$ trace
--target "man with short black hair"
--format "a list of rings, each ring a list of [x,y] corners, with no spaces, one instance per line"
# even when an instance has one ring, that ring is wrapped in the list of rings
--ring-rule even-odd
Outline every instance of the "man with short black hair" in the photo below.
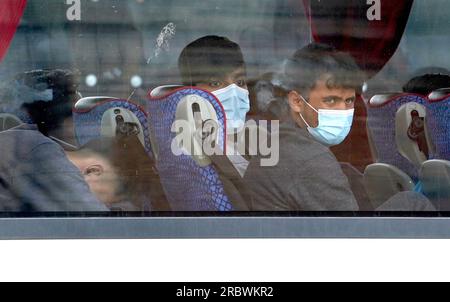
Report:
[[[249,93],[246,81],[246,67],[243,55],[241,49],[238,44],[225,37],[211,35],[202,37],[192,42],[186,46],[180,54],[178,63],[183,85],[190,86],[194,86],[207,91],[215,95],[222,105],[225,111],[227,128],[227,156],[239,174],[243,177],[248,165],[248,160],[236,151],[238,149],[235,143],[235,134],[242,130],[250,107]]]
[[[228,85],[235,84],[246,89],[246,68],[245,63],[241,49],[239,45],[225,37],[211,35],[202,37],[188,44],[182,51],[179,57],[178,63],[179,69],[183,84],[187,86],[195,86],[212,92],[219,89],[227,87]]]
[[[249,189],[248,204],[250,211],[354,211],[360,209],[352,192],[347,178],[344,174],[339,163],[328,147],[340,144],[349,133],[352,125],[356,94],[362,85],[363,75],[350,55],[337,51],[329,46],[318,44],[311,44],[299,50],[285,63],[284,70],[277,79],[285,93],[285,98],[290,110],[290,119],[280,126],[280,153],[278,165],[273,167],[260,167],[258,158],[252,159],[244,180]],[[376,210],[394,210],[429,211],[434,209],[427,198],[414,192],[403,192],[393,196]]]
[[[285,98],[290,110],[290,119],[280,126],[280,153],[278,166],[270,167],[260,167],[258,158],[252,159],[244,179],[251,192],[249,208],[256,211],[262,210],[319,211],[351,211],[359,209],[346,177],[329,147],[341,143],[351,130],[356,94],[362,83],[361,72],[352,58],[347,54],[339,52],[325,45],[311,44],[296,52],[286,63],[278,80],[285,93]]]

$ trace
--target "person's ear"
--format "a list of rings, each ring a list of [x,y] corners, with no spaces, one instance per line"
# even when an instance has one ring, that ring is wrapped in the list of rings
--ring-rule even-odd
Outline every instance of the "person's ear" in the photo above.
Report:
[[[298,92],[293,90],[288,93],[288,100],[291,110],[297,113],[302,113],[304,110],[304,102],[302,99],[302,98]]]
[[[86,168],[85,173],[86,176],[100,176],[104,173],[104,169],[102,165],[96,164],[94,165],[90,165],[90,166]]]

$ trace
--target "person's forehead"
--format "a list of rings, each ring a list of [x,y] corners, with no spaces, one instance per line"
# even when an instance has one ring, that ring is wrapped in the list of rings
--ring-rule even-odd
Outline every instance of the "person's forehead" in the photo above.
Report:
[[[231,70],[231,71],[228,69],[223,69],[223,72],[220,72],[220,68],[215,70],[215,75],[211,76],[212,80],[213,78],[222,79],[235,79],[239,78],[244,77],[246,76],[246,72],[245,67],[242,66]]]
[[[244,66],[240,66],[242,67],[239,67],[233,70],[230,74],[230,76],[235,77],[245,76],[246,72],[246,71]]]
[[[336,96],[345,99],[355,97],[356,91],[354,88],[338,87],[328,87],[325,80],[321,80],[317,81],[315,87],[310,91],[321,97],[334,96]]]
[[[69,152],[68,155],[69,159],[77,163],[77,165],[83,166],[87,166],[99,164],[105,166],[112,166],[112,165],[108,159],[101,155],[97,153],[79,152],[80,153],[74,152]]]

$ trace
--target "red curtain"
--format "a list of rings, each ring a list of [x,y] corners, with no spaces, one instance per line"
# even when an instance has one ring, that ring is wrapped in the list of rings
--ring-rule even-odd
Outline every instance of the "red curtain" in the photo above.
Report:
[[[379,71],[389,60],[395,52],[398,46],[406,26],[412,6],[414,0],[378,0],[381,4],[381,19],[370,21],[367,17],[367,13],[372,4],[367,4],[367,0],[303,0],[310,21],[312,34],[315,41],[331,45],[335,47],[339,50],[346,51],[352,54],[361,68],[367,72],[369,76],[373,75]]]
[[[4,57],[8,49],[13,38],[23,13],[26,6],[26,0],[0,0],[0,62]]]

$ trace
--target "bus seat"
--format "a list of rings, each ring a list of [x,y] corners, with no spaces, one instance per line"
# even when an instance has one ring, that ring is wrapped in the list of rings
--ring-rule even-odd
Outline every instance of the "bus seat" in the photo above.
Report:
[[[450,87],[445,89],[440,89],[431,93],[428,97],[429,101],[426,105],[428,114],[427,123],[428,132],[433,145],[431,157],[433,159],[437,159],[450,160]]]
[[[381,163],[376,163],[368,166],[366,168],[363,181],[369,199],[374,209],[378,208],[380,206],[390,198],[399,192],[410,191],[414,191],[414,183],[408,175],[392,165]]]
[[[426,98],[415,94],[407,94],[397,93],[395,94],[386,94],[376,95],[370,99],[368,106],[368,116],[367,121],[370,141],[374,156],[377,162],[392,165],[403,171],[415,180],[417,180],[419,167],[399,152],[401,152],[410,157],[412,152],[405,152],[403,151],[411,149],[411,143],[405,144],[407,131],[410,125],[406,124],[409,120],[405,117],[407,107],[404,107],[403,118],[399,120],[401,113],[398,113],[402,106],[409,103],[414,103],[423,106],[426,102]],[[397,141],[400,137],[400,144],[401,142],[400,151],[397,145]],[[416,153],[414,157],[420,157],[418,153]],[[403,133],[396,134],[397,131],[402,131]]]
[[[94,139],[98,138],[102,136],[113,137],[119,135],[137,135],[137,136],[148,154],[152,157],[152,151],[150,138],[148,128],[147,115],[143,109],[137,105],[129,101],[110,97],[103,97],[88,97],[80,99],[75,105],[73,111],[73,116],[75,133],[77,140],[79,146],[83,145]]]
[[[349,181],[350,187],[354,195],[359,207],[359,211],[372,211],[374,210],[370,201],[367,194],[364,184],[364,175],[350,163],[345,163],[341,162],[340,165],[343,172]]]
[[[450,211],[450,161],[442,160],[427,160],[422,166],[420,170],[420,180],[422,184],[422,190],[423,194],[427,196],[432,202],[438,210],[445,211]]]
[[[23,123],[18,117],[12,114],[6,113],[0,113],[0,132],[10,129],[19,125]]]
[[[178,147],[178,151],[183,150],[180,146],[177,133],[173,125],[176,120],[184,117],[192,122],[195,114],[192,104],[196,103],[202,118],[208,118],[217,119],[217,146],[224,148],[225,144],[225,113],[219,101],[211,94],[205,91],[191,87],[171,86],[161,86],[150,92],[148,101],[149,123],[152,132],[158,149],[158,154],[156,164],[167,198],[173,210],[180,211],[228,211],[233,210],[233,205],[225,193],[223,185],[215,168],[208,162],[207,158],[191,156],[188,150],[181,151],[178,156],[174,154],[173,149]],[[190,113],[193,118],[187,118]],[[191,108],[192,110],[185,110]]]

